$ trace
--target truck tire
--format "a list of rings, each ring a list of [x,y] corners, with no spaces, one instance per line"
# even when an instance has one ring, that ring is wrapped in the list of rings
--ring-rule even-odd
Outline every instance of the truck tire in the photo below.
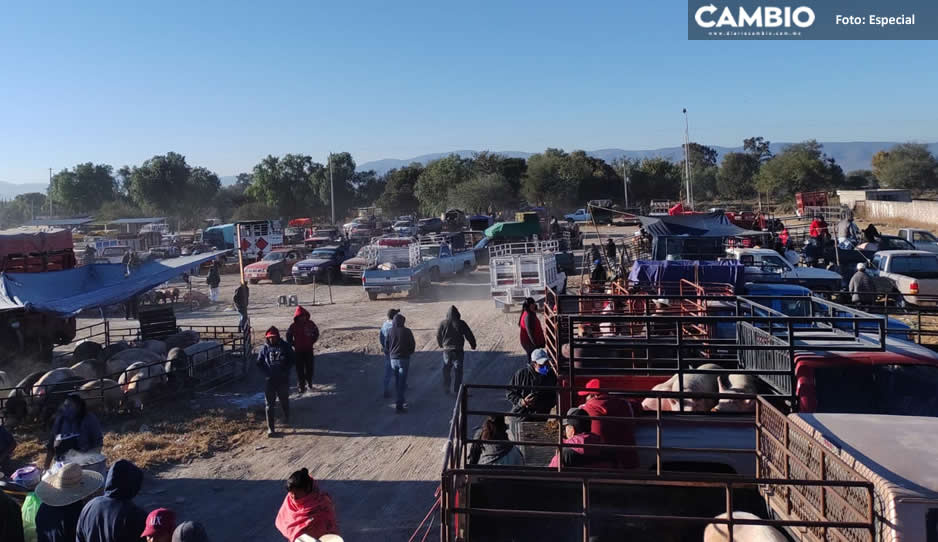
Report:
[[[439,268],[435,267],[431,269],[430,274],[430,278],[431,282],[439,282],[441,278],[441,276]]]
[[[470,262],[466,261],[462,269],[461,274],[467,275],[468,274],[472,272],[472,265]]]
[[[279,284],[281,283],[283,279],[282,272],[279,270],[275,270],[270,273],[270,279],[273,284]]]
[[[375,292],[367,292],[367,293],[369,300],[373,301],[377,300],[377,298],[378,294]]]
[[[259,280],[260,279],[249,279],[249,283],[252,285],[254,285],[258,284]]]

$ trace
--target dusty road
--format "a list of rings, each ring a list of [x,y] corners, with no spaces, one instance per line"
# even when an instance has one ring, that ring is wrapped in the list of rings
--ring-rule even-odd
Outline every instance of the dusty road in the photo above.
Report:
[[[450,304],[457,305],[478,339],[478,350],[467,352],[465,381],[505,384],[522,362],[516,322],[519,313],[501,314],[490,299],[487,273],[482,271],[437,286],[429,298],[413,301],[397,298],[369,301],[358,285],[333,287],[334,304],[312,306],[312,285],[262,284],[251,287],[252,323],[259,336],[271,324],[284,329],[291,321],[293,308],[276,306],[276,296],[297,294],[322,330],[316,360],[316,392],[292,399],[291,427],[282,438],[261,438],[248,446],[162,472],[147,482],[140,500],[148,507],[171,506],[185,519],[202,520],[214,540],[282,540],[272,523],[284,495],[284,480],[292,471],[306,466],[336,502],[341,532],[346,540],[406,541],[431,506],[440,476],[443,449],[455,398],[443,392],[440,373],[441,357],[435,341],[435,330]],[[378,347],[378,329],[389,307],[401,308],[414,332],[419,350],[411,361],[408,396],[409,413],[397,415],[392,401],[382,397],[383,358]],[[256,371],[247,380],[221,392],[247,404],[258,405],[261,382]],[[189,322],[224,324],[236,322],[237,315],[219,305],[189,315],[179,314]],[[223,276],[222,299],[231,299],[236,277]],[[326,289],[317,291],[317,301],[329,300]],[[493,396],[490,401],[507,405],[500,397]]]

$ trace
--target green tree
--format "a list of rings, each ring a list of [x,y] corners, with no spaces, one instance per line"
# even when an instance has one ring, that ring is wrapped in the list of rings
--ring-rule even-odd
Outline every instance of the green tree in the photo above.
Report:
[[[419,202],[415,194],[415,188],[418,180],[424,169],[420,163],[414,162],[408,166],[390,171],[383,176],[385,180],[385,189],[376,204],[386,213],[394,215],[399,215],[416,213],[419,208]]]
[[[680,195],[683,178],[681,170],[679,165],[663,158],[658,157],[644,159],[634,164],[629,175],[631,196],[635,203],[642,202],[646,203],[653,199],[677,199]]]
[[[292,217],[322,216],[324,207],[318,193],[314,189],[313,176],[324,167],[314,162],[310,156],[297,154],[288,154],[281,158],[269,155],[254,167],[251,184],[244,193],[249,197],[275,210],[275,214],[270,216]]]
[[[114,200],[117,193],[117,182],[112,174],[113,169],[110,165],[100,164],[93,164],[89,162],[75,166],[70,170],[64,169],[51,178],[49,192],[56,207],[72,213],[90,213],[99,207],[102,202]]]
[[[800,143],[791,145],[762,165],[756,177],[755,183],[758,190],[780,199],[791,199],[796,192],[837,188],[844,183],[844,175],[842,170],[833,159],[822,153],[822,145],[813,139]]]
[[[853,189],[874,188],[878,188],[880,184],[871,170],[855,170],[847,173],[845,178],[844,185],[845,188]]]
[[[744,150],[757,158],[761,163],[769,160],[773,156],[770,150],[770,142],[766,140],[763,137],[759,136],[744,139]]]
[[[449,191],[449,206],[463,210],[469,213],[486,213],[507,208],[514,203],[505,196],[512,191],[507,179],[496,173],[478,175],[456,186]]]
[[[420,204],[420,210],[427,215],[438,215],[446,210],[449,199],[449,190],[470,178],[472,174],[472,160],[462,158],[455,154],[428,163],[418,179],[415,189],[415,193]]]
[[[498,175],[505,179],[510,188],[509,199],[516,199],[520,193],[522,180],[527,169],[527,163],[525,159],[521,158],[510,158],[500,154],[487,151],[483,151],[475,154],[472,160],[472,170],[475,175],[484,175],[493,174]]]
[[[717,176],[717,192],[720,196],[731,199],[741,199],[750,197],[755,194],[754,178],[759,170],[760,164],[759,157],[753,153],[743,152],[732,152],[724,155]]]
[[[278,215],[278,210],[274,207],[263,202],[253,201],[241,205],[233,211],[231,219],[233,221],[265,220]]]
[[[252,183],[253,179],[253,175],[250,173],[239,173],[236,178],[235,184],[243,189],[246,189]]]
[[[702,199],[715,197],[717,190],[716,184],[718,152],[711,147],[692,142],[688,146],[688,153],[691,172],[693,194],[695,199]],[[677,165],[684,171],[684,160]]]
[[[128,200],[124,199],[115,199],[115,200],[104,202],[94,214],[95,220],[104,222],[124,218],[135,218],[144,216],[144,212],[138,207]]]
[[[578,179],[587,175],[586,167],[582,162],[576,163],[568,160],[569,155],[561,149],[549,148],[544,153],[532,155],[528,160],[528,166],[526,175],[522,182],[522,189],[521,194],[529,204],[542,204],[552,208],[568,208],[576,204],[579,191],[579,184]]]
[[[354,198],[358,205],[365,206],[374,205],[383,193],[385,189],[387,180],[383,177],[379,177],[373,169],[366,171],[356,171],[352,179],[352,184],[354,188]]]
[[[211,200],[211,206],[215,211],[216,217],[225,222],[229,222],[235,210],[239,207],[252,201],[245,193],[246,187],[236,182],[235,184],[221,188]]]
[[[187,184],[191,170],[184,156],[174,152],[170,152],[165,155],[157,155],[146,161],[139,167],[135,167],[131,170],[129,192],[135,203],[140,207],[149,212],[153,211],[168,214],[172,214],[177,208],[187,192]]]
[[[330,169],[327,161],[326,166],[314,170],[312,177],[314,190],[323,206],[325,216],[331,216],[332,209],[331,200],[334,192],[335,202],[335,216],[337,221],[348,215],[349,210],[357,204],[354,184],[356,177],[356,164],[350,153],[345,152],[331,154],[332,173],[330,179]]]
[[[885,153],[874,157],[873,168],[874,175],[884,187],[891,188],[926,189],[938,188],[938,161],[929,151],[926,145],[913,143],[904,143],[895,146]]]

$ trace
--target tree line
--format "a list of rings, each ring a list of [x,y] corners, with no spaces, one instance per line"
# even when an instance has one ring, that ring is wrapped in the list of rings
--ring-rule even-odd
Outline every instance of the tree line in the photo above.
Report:
[[[336,219],[346,217],[352,208],[374,204],[390,215],[410,214],[437,215],[451,207],[474,213],[516,209],[523,203],[564,211],[583,205],[591,199],[623,200],[623,179],[628,178],[629,201],[634,206],[655,199],[683,199],[685,164],[663,158],[621,159],[611,164],[582,152],[549,148],[524,160],[484,151],[467,158],[453,154],[425,164],[415,163],[378,175],[373,171],[359,171],[349,152],[333,153],[324,165],[301,153],[266,157],[249,172],[238,174],[236,183],[223,187],[216,172],[188,164],[184,156],[174,152],[154,156],[140,165],[115,168],[106,164],[83,163],[53,175],[47,194],[24,194],[0,203],[0,225],[8,228],[47,212],[50,198],[56,215],[92,215],[98,220],[155,215],[172,217],[181,228],[199,227],[203,218],[217,218],[223,221],[273,217],[311,217],[328,220],[334,197]],[[874,155],[870,169],[845,172],[823,149],[823,145],[813,140],[790,145],[774,156],[763,136],[744,139],[742,151],[726,153],[719,162],[716,149],[690,142],[688,155],[695,201],[745,200],[760,196],[769,201],[789,202],[798,191],[877,187],[923,190],[938,189],[938,161],[923,144],[905,143]]]

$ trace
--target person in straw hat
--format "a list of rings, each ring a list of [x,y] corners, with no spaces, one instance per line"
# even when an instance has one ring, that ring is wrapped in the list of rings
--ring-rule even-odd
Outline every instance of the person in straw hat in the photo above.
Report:
[[[41,501],[35,519],[37,542],[75,542],[77,523],[82,510],[88,498],[100,490],[105,482],[101,473],[82,469],[80,465],[73,463],[66,463],[60,470],[39,483],[35,490],[36,497]]]

